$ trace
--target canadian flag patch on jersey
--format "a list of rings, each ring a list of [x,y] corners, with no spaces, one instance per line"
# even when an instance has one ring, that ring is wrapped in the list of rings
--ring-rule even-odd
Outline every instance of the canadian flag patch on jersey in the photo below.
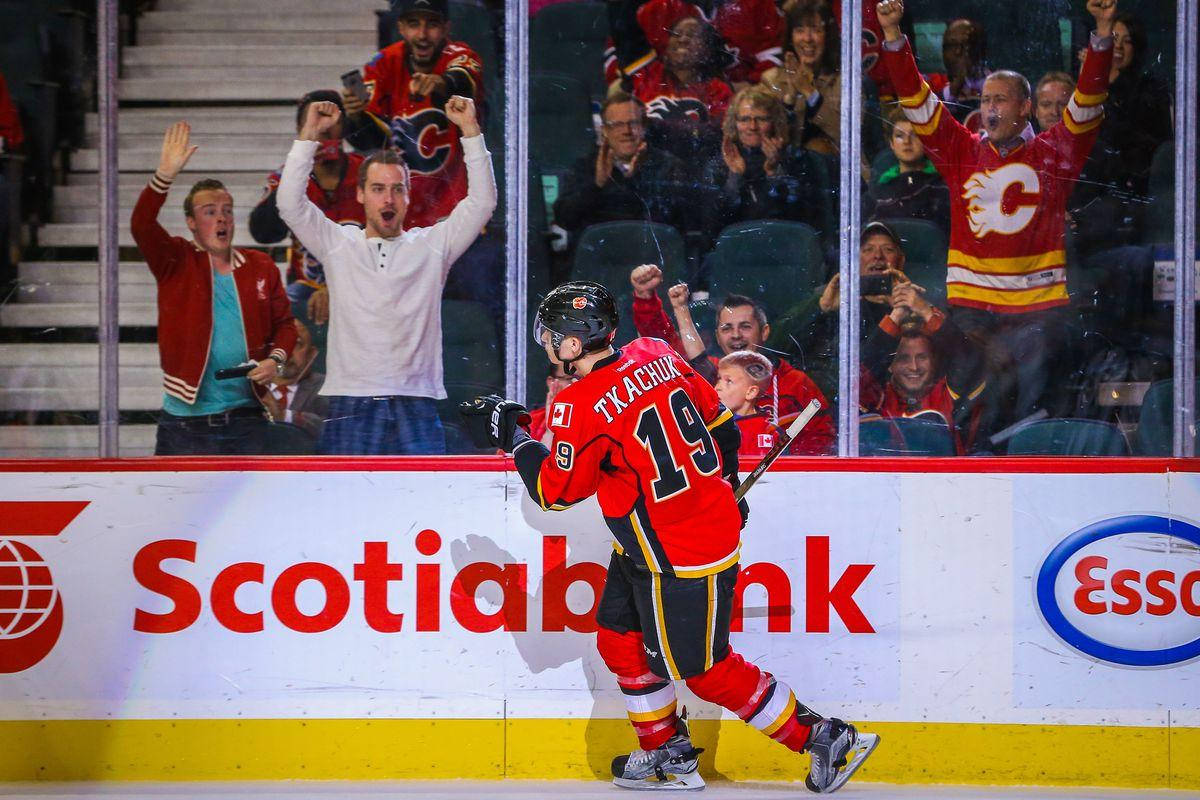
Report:
[[[761,448],[769,449],[774,446],[774,435],[769,433],[760,433],[758,436],[758,447]]]
[[[552,410],[550,427],[560,427],[565,428],[570,426],[572,410],[572,405],[569,403],[555,403]]]

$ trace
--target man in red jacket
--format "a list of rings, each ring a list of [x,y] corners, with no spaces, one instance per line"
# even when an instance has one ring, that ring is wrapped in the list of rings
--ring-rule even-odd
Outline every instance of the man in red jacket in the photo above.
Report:
[[[190,145],[190,126],[182,121],[167,129],[157,171],[139,197],[131,218],[132,234],[156,280],[158,295],[158,340],[164,379],[164,404],[157,431],[156,455],[236,455],[264,453],[267,424],[258,397],[289,357],[298,335],[277,266],[265,252],[233,248],[234,226],[232,196],[218,180],[204,179],[194,184],[184,201],[185,218],[193,240],[171,236],[156,220],[171,184],[198,147]],[[218,380],[217,371],[255,361],[247,376]]]

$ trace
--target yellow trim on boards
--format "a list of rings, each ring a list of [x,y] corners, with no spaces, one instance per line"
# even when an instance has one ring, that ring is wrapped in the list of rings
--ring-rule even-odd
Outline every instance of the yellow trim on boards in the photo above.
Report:
[[[207,780],[584,779],[609,780],[612,755],[631,750],[637,743],[626,719],[514,719],[502,720],[303,719],[275,720],[78,720],[0,721],[0,781],[200,781]],[[1063,785],[1200,790],[1200,728],[1179,728],[879,722],[861,725],[862,730],[881,734],[882,743],[855,780],[913,784]],[[691,727],[696,745],[705,748],[700,767],[708,779],[803,781],[808,759],[793,753],[737,720],[692,719]]]

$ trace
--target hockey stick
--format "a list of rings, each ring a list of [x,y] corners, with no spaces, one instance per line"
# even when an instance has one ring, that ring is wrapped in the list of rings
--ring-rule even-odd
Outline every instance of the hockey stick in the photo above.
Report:
[[[786,430],[742,483],[735,492],[735,500],[740,501],[746,493],[779,456],[791,443],[821,408],[820,400],[814,398],[793,421]]]

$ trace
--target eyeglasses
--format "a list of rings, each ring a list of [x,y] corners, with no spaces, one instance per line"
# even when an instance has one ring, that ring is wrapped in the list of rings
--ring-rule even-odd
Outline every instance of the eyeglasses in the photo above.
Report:
[[[765,125],[771,123],[771,118],[767,116],[746,116],[740,115],[735,118],[738,123],[747,123],[754,122],[760,125]]]
[[[615,130],[625,128],[631,130],[638,130],[643,127],[643,123],[638,120],[628,121],[619,120],[607,121],[603,123],[606,130]]]

